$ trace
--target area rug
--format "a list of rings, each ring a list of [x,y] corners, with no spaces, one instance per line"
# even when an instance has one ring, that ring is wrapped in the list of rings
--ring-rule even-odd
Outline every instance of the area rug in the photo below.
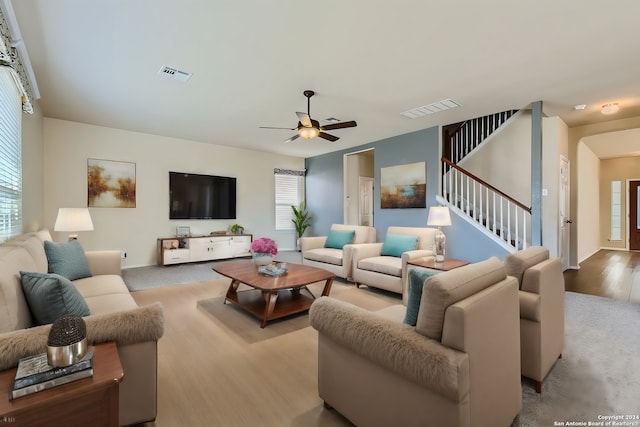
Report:
[[[603,417],[621,415],[640,415],[640,305],[595,296],[566,292],[565,303],[565,349],[562,359],[558,360],[543,383],[541,395],[535,392],[532,382],[523,379],[523,408],[513,427],[521,427],[571,425],[587,425],[603,421]],[[633,425],[640,426],[640,420],[632,420]]]
[[[234,304],[229,302],[225,303],[225,298],[223,294],[207,299],[197,301],[197,308],[207,313],[211,319],[232,334],[236,335],[248,344],[256,343],[306,328],[310,326],[308,313],[304,312],[269,321],[265,328],[260,328],[261,320]],[[348,295],[357,290],[353,285],[334,281],[331,292],[332,297],[349,300]],[[324,281],[308,285],[309,290],[317,297],[321,295],[324,285]],[[252,289],[245,285],[240,285],[238,291]],[[227,281],[228,284],[228,279],[221,279]]]
[[[296,331],[310,326],[307,313],[302,313],[290,316],[280,319],[276,319],[268,322],[266,328],[260,328],[260,324],[261,320],[231,303],[224,303],[225,297],[216,297],[205,300],[198,301],[198,308],[204,311],[212,317],[212,321],[219,323],[231,333],[236,335],[249,345],[258,342],[274,338],[278,336]]]

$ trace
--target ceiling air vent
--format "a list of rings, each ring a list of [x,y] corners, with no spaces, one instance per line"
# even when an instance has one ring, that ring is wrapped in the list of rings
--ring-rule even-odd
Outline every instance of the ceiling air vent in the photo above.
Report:
[[[185,82],[188,81],[192,74],[187,72],[183,71],[163,65],[158,73],[159,75],[169,77],[179,81]]]
[[[461,106],[456,102],[450,99],[447,99],[436,102],[399,113],[402,115],[409,118],[416,118],[454,108]]]

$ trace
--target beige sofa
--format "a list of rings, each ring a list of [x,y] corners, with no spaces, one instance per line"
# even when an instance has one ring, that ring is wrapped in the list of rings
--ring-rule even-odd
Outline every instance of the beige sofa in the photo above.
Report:
[[[564,279],[561,261],[557,258],[549,258],[549,252],[546,248],[537,246],[526,249],[507,256],[504,262],[507,273],[518,280],[520,287],[519,295],[520,305],[521,363],[522,375],[534,380],[536,392],[540,393],[542,389],[542,382],[563,352],[565,327],[564,318],[564,296],[565,290]]]
[[[352,244],[373,243],[376,241],[376,230],[374,227],[353,225],[333,224],[329,230],[348,231],[355,231],[352,243],[347,245],[342,248],[327,248],[325,245],[328,236],[323,236],[303,237],[300,239],[303,264],[327,270],[339,277],[350,280],[352,271],[352,255],[351,250]]]
[[[417,249],[402,253],[400,257],[382,255],[383,242],[368,244],[358,244],[352,246],[353,279],[358,287],[362,284],[391,291],[402,295],[406,294],[408,275],[408,264],[410,260],[432,256],[434,239],[436,229],[424,227],[406,227],[390,226],[387,230],[387,235],[418,236]]]
[[[522,404],[520,365],[518,292],[516,279],[507,276],[502,261],[491,259],[436,275],[425,281],[416,327],[402,323],[404,311],[392,306],[393,312],[383,314],[366,311],[348,303],[326,296],[315,301],[310,310],[311,325],[318,330],[318,390],[327,407],[333,407],[355,424],[370,427],[395,425],[429,427],[451,426],[508,427],[520,411]]]
[[[141,307],[137,306],[120,275],[121,267],[120,251],[87,251],[86,255],[93,276],[72,282],[87,302],[91,314],[85,318],[89,344],[111,341],[116,341],[124,374],[119,393],[119,416],[120,426],[155,420],[157,410],[157,342],[163,333],[163,318],[162,307],[158,304]],[[21,357],[44,352],[51,325],[34,326],[28,304],[23,293],[20,275],[20,271],[47,273],[48,264],[43,241],[52,239],[48,231],[40,231],[19,236],[0,245],[0,370],[15,367]]]

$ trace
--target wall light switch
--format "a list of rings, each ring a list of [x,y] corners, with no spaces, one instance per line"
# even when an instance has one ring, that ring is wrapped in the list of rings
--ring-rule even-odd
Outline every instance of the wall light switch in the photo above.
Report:
[[[548,190],[547,188],[543,188],[542,191],[542,196],[548,196]]]

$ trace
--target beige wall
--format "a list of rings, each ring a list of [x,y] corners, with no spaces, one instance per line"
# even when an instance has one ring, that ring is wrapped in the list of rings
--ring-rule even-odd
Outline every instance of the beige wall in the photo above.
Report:
[[[542,188],[547,191],[547,195],[542,197],[542,245],[549,249],[551,257],[556,257],[561,253],[560,249],[559,226],[560,228],[559,215],[560,210],[559,203],[560,172],[559,168],[561,155],[568,159],[568,129],[565,123],[558,117],[543,118],[542,128],[543,142],[542,165]]]
[[[599,183],[600,179],[600,160],[583,142],[577,146],[576,161],[578,169],[575,173],[577,181],[572,180],[572,184],[576,183],[573,193],[576,193],[577,204],[575,212],[572,208],[575,225],[572,229],[572,241],[575,233],[578,237],[579,245],[577,249],[577,263],[571,263],[574,267],[597,251],[600,247],[600,223],[599,219],[600,201]],[[572,176],[575,171],[571,170]]]
[[[45,227],[44,216],[44,189],[43,160],[44,156],[43,149],[43,118],[40,107],[37,101],[33,103],[34,110],[34,114],[22,114],[22,156],[23,178],[23,203],[22,207],[23,215],[23,232],[38,230]]]
[[[216,230],[224,230],[236,221],[245,227],[245,232],[254,234],[254,238],[265,236],[274,238],[281,249],[295,249],[295,231],[274,231],[274,167],[304,169],[304,159],[226,147],[47,118],[44,118],[44,225],[52,231],[58,208],[87,206],[87,158],[132,162],[136,164],[137,197],[136,208],[90,208],[95,228],[94,232],[80,232],[80,240],[86,249],[119,249],[128,252],[122,267],[154,264],[156,260],[156,238],[174,235],[176,225],[190,225],[192,234],[207,234]],[[232,176],[237,178],[237,220],[168,220],[168,171],[175,171]],[[59,241],[66,240],[66,233],[54,233],[54,238]]]
[[[511,121],[509,125],[493,135],[474,152],[461,161],[459,165],[527,206],[531,206],[531,111],[522,109]]]
[[[640,180],[640,157],[624,157],[626,158],[609,159],[601,160],[601,172],[599,185],[601,198],[600,208],[599,212],[600,216],[600,246],[605,248],[626,249],[628,240],[627,225],[628,212],[627,199],[628,191],[627,180]],[[611,208],[611,182],[615,180],[621,181],[621,210],[622,216],[621,241],[610,241]]]

